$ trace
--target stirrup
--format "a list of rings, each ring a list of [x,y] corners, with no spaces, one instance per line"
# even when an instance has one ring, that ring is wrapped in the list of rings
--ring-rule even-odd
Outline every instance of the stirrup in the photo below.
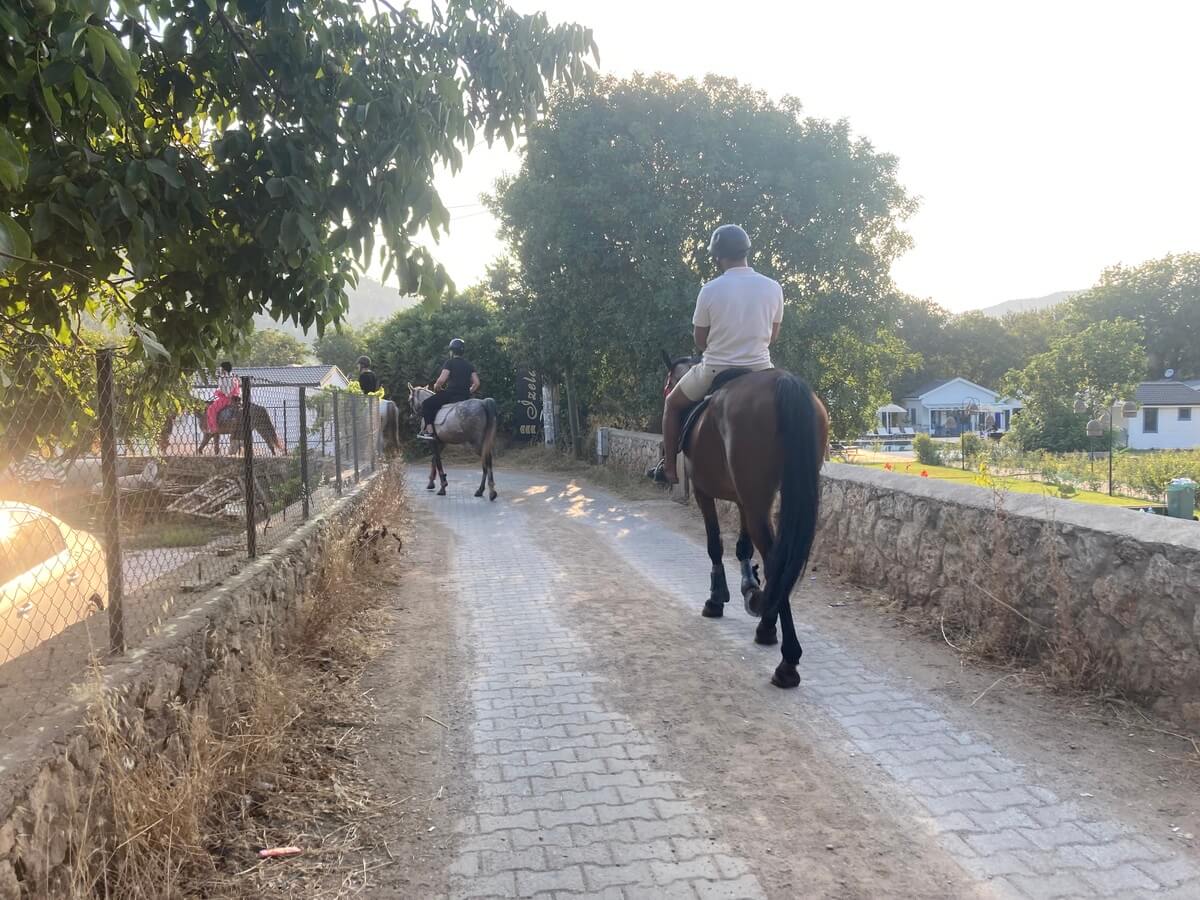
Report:
[[[433,442],[437,440],[436,436],[432,434],[429,434],[423,431],[420,431],[417,436],[418,439]]]

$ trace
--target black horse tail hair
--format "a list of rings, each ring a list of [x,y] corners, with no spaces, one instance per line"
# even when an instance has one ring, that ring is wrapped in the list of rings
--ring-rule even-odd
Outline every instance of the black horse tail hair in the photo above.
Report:
[[[494,399],[489,397],[483,400],[486,416],[485,429],[481,457],[490,466],[492,457],[498,425],[498,412],[497,405]]]
[[[763,617],[773,616],[786,601],[806,567],[817,531],[820,494],[820,471],[823,460],[815,396],[807,384],[794,375],[785,374],[776,382],[776,411],[778,436],[782,446],[781,499],[775,545],[766,561],[767,607]]]

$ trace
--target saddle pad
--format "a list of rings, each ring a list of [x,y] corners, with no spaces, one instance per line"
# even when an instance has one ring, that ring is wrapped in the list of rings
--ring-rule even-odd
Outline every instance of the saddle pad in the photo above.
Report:
[[[686,454],[690,448],[690,437],[697,421],[709,404],[715,394],[734,380],[753,371],[745,368],[732,368],[720,372],[714,379],[709,391],[703,399],[687,409],[681,433],[680,447]]]

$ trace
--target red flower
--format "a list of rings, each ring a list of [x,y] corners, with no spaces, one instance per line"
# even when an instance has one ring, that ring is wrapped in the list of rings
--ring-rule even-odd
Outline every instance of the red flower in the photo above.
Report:
[[[927,470],[922,470],[920,474],[920,476],[924,478],[928,478],[929,474]]]
[[[884,464],[883,468],[888,471],[894,470],[893,469],[893,464],[889,462],[890,463],[884,463]]]

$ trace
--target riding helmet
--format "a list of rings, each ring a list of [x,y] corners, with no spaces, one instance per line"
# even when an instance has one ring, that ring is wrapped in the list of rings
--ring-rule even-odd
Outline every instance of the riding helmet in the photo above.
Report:
[[[449,343],[448,347],[449,351],[458,353],[465,352],[465,342],[459,338],[454,338]]]
[[[727,224],[719,227],[713,232],[708,249],[709,255],[714,259],[727,259],[736,260],[745,257],[748,253],[751,247],[750,239],[746,231],[738,225]]]
[[[363,368],[371,368],[372,363],[369,357],[364,355],[358,358],[357,363],[358,367]]]

